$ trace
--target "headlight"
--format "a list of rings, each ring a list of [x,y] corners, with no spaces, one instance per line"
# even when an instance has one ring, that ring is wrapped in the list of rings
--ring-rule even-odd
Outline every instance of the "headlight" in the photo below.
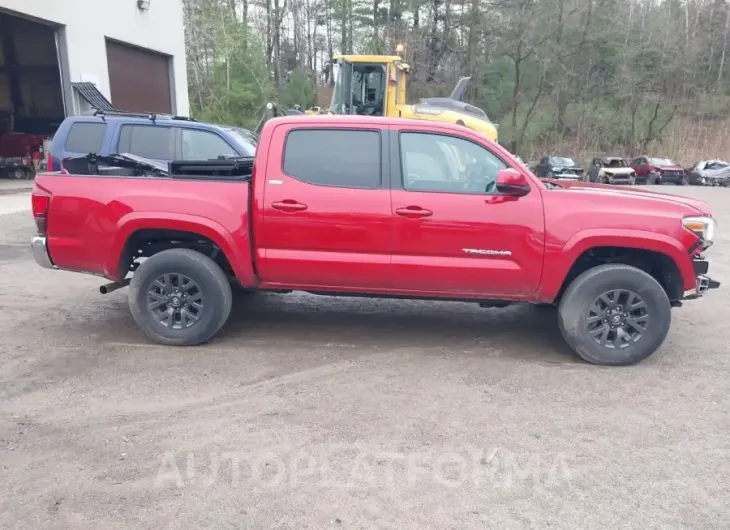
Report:
[[[683,219],[683,226],[694,233],[708,244],[708,246],[714,242],[714,238],[716,226],[716,222],[712,217],[687,217]]]

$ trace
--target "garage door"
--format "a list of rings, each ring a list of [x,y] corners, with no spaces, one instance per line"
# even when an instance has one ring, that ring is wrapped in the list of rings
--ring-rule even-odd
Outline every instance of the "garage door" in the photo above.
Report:
[[[168,113],[172,113],[169,62],[168,56],[108,40],[106,44],[112,104],[118,109],[127,111]]]

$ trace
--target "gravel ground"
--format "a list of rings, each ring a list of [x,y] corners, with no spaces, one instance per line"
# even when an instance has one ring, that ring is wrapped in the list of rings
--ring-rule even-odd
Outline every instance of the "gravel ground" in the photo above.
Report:
[[[34,265],[27,244],[34,231],[29,213],[13,213],[16,201],[0,217],[0,498],[0,528],[398,528],[712,528],[727,527],[730,516],[730,417],[728,406],[730,359],[727,295],[730,274],[730,189],[666,187],[661,189],[710,201],[719,220],[719,241],[709,253],[711,274],[725,287],[673,311],[673,327],[662,349],[639,366],[616,369],[592,366],[575,359],[561,340],[553,314],[525,306],[485,310],[469,304],[329,298],[301,294],[252,296],[237,300],[231,321],[210,345],[190,348],[161,347],[149,342],[136,328],[127,308],[125,289],[103,297],[97,292],[101,280],[76,274],[43,270]],[[27,201],[27,193],[12,200]]]

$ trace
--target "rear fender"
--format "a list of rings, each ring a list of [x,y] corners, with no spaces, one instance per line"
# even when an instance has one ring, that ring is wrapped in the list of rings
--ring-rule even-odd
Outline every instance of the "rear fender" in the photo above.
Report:
[[[557,296],[571,268],[578,258],[586,251],[592,248],[603,247],[618,247],[652,251],[664,254],[673,260],[681,274],[683,285],[685,291],[693,289],[696,281],[691,259],[686,248],[676,239],[664,234],[632,229],[585,229],[574,234],[563,247],[550,250],[550,243],[547,244],[546,262],[553,272],[544,278],[538,297],[541,301],[553,301]]]
[[[132,212],[122,217],[117,224],[116,234],[108,257],[104,266],[105,276],[112,279],[121,280],[119,266],[126,243],[135,231],[149,229],[162,229],[184,231],[200,234],[214,242],[226,256],[238,280],[244,285],[255,285],[248,235],[238,235],[238,244],[231,233],[217,222],[205,217],[183,214],[172,214],[165,212]]]

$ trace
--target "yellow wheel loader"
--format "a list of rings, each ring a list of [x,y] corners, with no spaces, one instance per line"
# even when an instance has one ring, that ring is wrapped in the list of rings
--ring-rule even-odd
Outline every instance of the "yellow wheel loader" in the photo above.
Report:
[[[460,124],[481,133],[496,142],[498,138],[497,125],[491,122],[484,111],[462,101],[471,77],[462,77],[459,81],[449,97],[439,97],[425,98],[414,104],[406,104],[406,86],[409,67],[399,55],[340,55],[334,57],[335,83],[331,104],[328,110],[315,107],[303,111],[298,108],[286,110],[284,114],[298,114],[313,115],[326,113],[331,114],[352,114],[409,118]],[[280,114],[275,105],[269,103],[257,130],[269,119]],[[402,48],[399,44],[397,51],[402,53]]]

